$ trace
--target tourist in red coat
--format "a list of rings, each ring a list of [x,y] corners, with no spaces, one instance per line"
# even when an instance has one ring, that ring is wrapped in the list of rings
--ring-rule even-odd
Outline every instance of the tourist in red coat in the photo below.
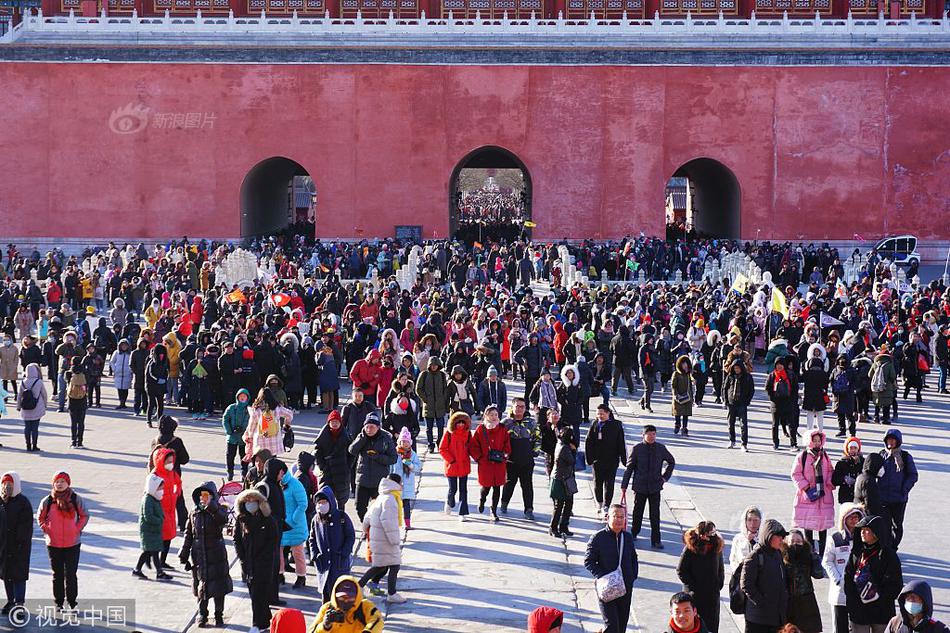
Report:
[[[445,514],[450,514],[455,505],[455,498],[458,493],[460,504],[458,513],[460,522],[465,522],[469,512],[467,498],[467,478],[471,471],[471,461],[470,457],[471,447],[471,419],[469,415],[461,410],[451,415],[449,422],[449,431],[444,435],[440,444],[439,451],[445,465],[445,473],[448,479],[448,494],[444,508]]]
[[[483,514],[489,490],[492,494],[491,509],[492,522],[498,522],[497,508],[502,487],[507,481],[506,460],[511,451],[510,436],[506,429],[500,425],[500,416],[496,405],[489,405],[484,412],[482,425],[478,426],[472,436],[470,452],[478,467],[478,482],[481,488],[478,509]]]
[[[182,494],[182,484],[180,476],[175,470],[175,452],[167,448],[160,447],[155,450],[153,457],[154,473],[162,479],[164,483],[163,488],[164,492],[161,503],[164,514],[164,519],[162,530],[163,549],[160,558],[162,567],[166,569],[173,569],[165,562],[170,548],[170,544],[177,534],[176,517],[176,507],[178,499]]]
[[[376,394],[380,379],[381,361],[381,354],[377,349],[372,349],[367,353],[366,357],[355,362],[350,372],[350,377],[353,383],[354,388],[358,389],[363,392],[366,399],[372,403],[376,403]]]

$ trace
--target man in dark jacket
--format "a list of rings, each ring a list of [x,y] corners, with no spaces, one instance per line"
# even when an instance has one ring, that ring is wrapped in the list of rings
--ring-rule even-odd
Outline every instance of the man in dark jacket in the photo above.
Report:
[[[619,567],[622,574],[626,591],[623,596],[608,602],[598,601],[604,624],[604,630],[613,633],[622,633],[626,631],[629,618],[633,585],[638,576],[638,560],[634,543],[634,537],[626,528],[626,511],[623,505],[615,504],[610,506],[607,518],[607,526],[594,534],[588,542],[584,562],[585,567],[595,579],[608,575]]]
[[[950,633],[950,629],[943,623],[933,618],[933,601],[931,588],[928,583],[922,580],[915,580],[906,584],[898,597],[899,614],[894,616],[888,624],[886,630],[891,633]]]
[[[908,451],[902,449],[902,433],[897,429],[889,429],[884,436],[885,448],[880,451],[880,455],[884,458],[883,473],[877,480],[884,512],[883,517],[889,524],[893,535],[892,545],[896,551],[902,539],[904,516],[910,492],[918,480],[918,474],[913,457]]]
[[[855,540],[844,573],[844,590],[850,626],[852,633],[869,633],[881,630],[895,615],[895,602],[903,585],[901,564],[896,552],[890,544],[890,533],[888,523],[880,516],[866,516],[855,527],[858,536]]]
[[[398,460],[393,438],[390,433],[380,428],[380,421],[377,413],[373,412],[366,416],[363,428],[349,446],[349,454],[357,459],[356,474],[356,511],[361,522],[366,513],[369,502],[377,497],[380,481],[389,474],[390,467]]]
[[[523,368],[525,383],[525,394],[530,394],[535,384],[540,378],[541,372],[544,362],[544,355],[537,334],[532,333],[529,337],[529,344],[517,351],[512,359],[514,363],[519,365]]]
[[[504,382],[499,377],[497,368],[493,366],[488,368],[486,378],[482,380],[477,389],[477,406],[479,411],[484,411],[487,406],[491,405],[495,405],[499,411],[504,411],[507,407],[507,390]]]
[[[614,370],[611,384],[612,394],[616,397],[619,383],[622,376],[631,397],[634,393],[634,389],[631,370],[636,360],[636,350],[626,325],[621,325],[610,343],[610,351],[613,357]]]
[[[222,398],[229,402],[231,398],[235,395],[240,386],[241,371],[238,357],[236,355],[233,342],[229,341],[224,341],[222,348],[222,353],[218,359],[218,369],[221,380],[222,388]]]
[[[507,480],[502,493],[501,512],[506,513],[516,485],[521,484],[525,518],[533,521],[533,475],[535,460],[540,448],[540,434],[536,423],[526,412],[526,404],[524,398],[515,398],[512,403],[512,413],[501,422],[509,434],[512,449],[507,462]]]
[[[788,533],[777,520],[768,519],[762,522],[759,533],[759,541],[748,557],[743,561],[739,587],[746,597],[745,620],[745,633],[773,633],[787,621],[789,597],[782,551],[784,539]]]
[[[362,391],[354,388],[351,395],[351,401],[342,407],[341,416],[342,428],[346,431],[349,437],[348,450],[349,444],[360,434],[367,416],[375,410],[375,404],[366,399]],[[350,487],[350,497],[355,497],[357,480],[356,471],[357,459],[349,458],[350,475],[348,480]]]
[[[638,362],[641,372],[641,379],[644,390],[644,393],[640,400],[640,404],[641,408],[652,412],[651,399],[654,388],[657,368],[656,361],[656,351],[653,344],[653,336],[649,334],[642,334],[641,339],[640,348],[638,354]]]
[[[645,505],[649,502],[649,516],[651,527],[651,546],[656,549],[663,549],[660,530],[660,497],[663,486],[672,476],[675,465],[674,458],[664,445],[656,442],[656,426],[648,424],[643,428],[643,441],[634,446],[627,461],[621,488],[624,492],[632,480],[632,487],[634,494],[633,522],[631,530],[635,538],[640,533]]]
[[[133,377],[133,403],[134,415],[138,416],[142,416],[147,405],[146,384],[146,369],[149,358],[148,342],[144,339],[138,339],[136,349],[130,354],[130,366]]]
[[[330,412],[326,424],[318,435],[314,443],[314,456],[320,472],[319,478],[321,486],[329,486],[333,491],[335,502],[342,509],[351,493],[351,471],[350,464],[357,461],[350,456],[348,449],[354,438],[343,425],[340,413],[335,410]]]
[[[753,378],[748,371],[744,362],[737,359],[727,368],[723,384],[723,397],[728,409],[728,415],[730,439],[728,448],[735,448],[736,433],[735,428],[737,420],[741,422],[741,439],[743,450],[748,452],[748,407],[752,400],[755,391]]]
[[[6,588],[7,601],[0,614],[7,615],[15,605],[21,605],[25,602],[26,582],[29,577],[31,549],[34,517],[32,504],[22,492],[19,475],[11,470],[0,475],[0,527],[3,531],[0,540],[0,573]]]
[[[605,515],[612,501],[617,469],[622,461],[626,466],[626,452],[624,434],[622,424],[614,418],[608,405],[600,404],[597,409],[597,419],[588,432],[585,443],[586,462],[593,465],[595,500]]]

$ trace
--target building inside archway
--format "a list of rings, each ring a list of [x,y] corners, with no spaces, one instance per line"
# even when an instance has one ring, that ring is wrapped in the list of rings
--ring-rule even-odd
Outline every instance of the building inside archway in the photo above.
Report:
[[[273,157],[260,162],[249,171],[242,184],[241,193],[241,237],[253,237],[273,234],[290,228],[312,236],[316,198],[316,189],[313,179],[299,163],[284,157]]]
[[[740,235],[740,189],[735,175],[723,163],[707,158],[701,158],[690,161],[677,169],[667,184],[665,194],[666,234],[668,239],[714,238],[721,239],[738,239]]]
[[[524,223],[530,220],[530,183],[528,174],[518,159],[508,152],[499,148],[485,148],[471,155],[456,168],[451,189],[451,222],[453,238],[469,243],[502,240],[510,241],[525,236],[529,229]]]

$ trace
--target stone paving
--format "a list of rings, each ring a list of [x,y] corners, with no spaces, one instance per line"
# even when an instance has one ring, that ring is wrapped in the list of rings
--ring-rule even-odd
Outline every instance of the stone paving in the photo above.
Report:
[[[527,613],[540,604],[554,605],[567,613],[565,631],[595,632],[600,626],[591,579],[582,565],[587,537],[601,525],[592,498],[588,472],[581,475],[581,490],[575,498],[574,538],[556,539],[546,535],[551,508],[544,471],[539,462],[534,475],[536,523],[522,519],[519,491],[499,525],[478,514],[475,481],[469,483],[472,517],[466,524],[441,512],[447,486],[438,455],[427,455],[422,445],[424,464],[412,529],[406,537],[399,588],[409,601],[401,605],[385,605],[388,631],[470,631],[474,625],[493,631],[524,631]],[[193,628],[196,605],[190,591],[190,575],[176,570],[173,583],[136,580],[128,572],[138,556],[137,519],[149,442],[156,432],[146,427],[144,420],[114,411],[114,389],[103,388],[103,408],[89,411],[85,450],[70,450],[68,414],[50,413],[41,425],[40,455],[24,453],[20,421],[13,416],[0,420],[0,470],[19,470],[34,506],[47,491],[50,477],[59,470],[70,471],[76,491],[86,499],[93,517],[84,536],[80,572],[80,607],[114,598],[135,600],[135,631],[184,631]],[[641,412],[634,399],[618,398],[612,401],[625,427],[629,447],[639,437],[642,423],[653,422],[677,460],[676,474],[664,493],[661,509],[664,551],[640,548],[640,578],[635,585],[633,630],[660,633],[668,620],[668,596],[680,588],[675,572],[683,530],[704,517],[715,521],[728,542],[737,528],[743,507],[753,502],[789,527],[794,488],[789,478],[793,453],[772,453],[762,389],[763,374],[757,373],[757,396],[750,415],[751,453],[726,450],[725,411],[710,404],[695,411],[688,439],[672,436],[668,395],[657,393],[653,414]],[[945,555],[933,548],[938,526],[950,520],[947,504],[933,503],[949,490],[950,398],[926,390],[924,405],[900,400],[900,423],[906,446],[915,456],[922,476],[910,499],[901,554],[905,577],[925,577],[933,585],[937,617],[950,617],[950,568]],[[190,506],[190,490],[207,479],[223,481],[224,439],[218,421],[192,421],[182,409],[170,408],[193,460],[184,469],[184,486]],[[28,599],[51,598],[49,567],[41,533],[35,530]],[[228,630],[246,630],[250,621],[250,605],[235,564],[235,591],[227,599]],[[297,451],[309,447],[325,417],[304,411],[296,420],[297,450],[282,457],[292,464]],[[311,617],[321,605],[313,587],[292,591],[288,585],[282,595]],[[868,425],[858,430],[868,450],[879,450],[884,427]],[[830,628],[830,609],[826,603],[827,580],[816,586],[825,624]],[[741,630],[741,620],[736,627],[724,603],[721,630],[726,633]],[[367,568],[359,547],[354,573]],[[828,450],[836,459],[842,442],[832,439]],[[34,622],[20,630],[46,630]],[[520,391],[520,385],[512,384],[511,395]],[[179,541],[173,542],[173,562]]]

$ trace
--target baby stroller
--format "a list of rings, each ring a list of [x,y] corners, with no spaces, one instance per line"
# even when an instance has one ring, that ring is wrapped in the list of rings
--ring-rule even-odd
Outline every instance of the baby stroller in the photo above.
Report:
[[[218,502],[222,507],[226,507],[228,518],[226,528],[228,536],[233,536],[235,520],[237,510],[236,505],[236,498],[244,489],[243,485],[241,481],[232,481],[224,482],[222,479],[222,484],[219,489],[218,494]]]

